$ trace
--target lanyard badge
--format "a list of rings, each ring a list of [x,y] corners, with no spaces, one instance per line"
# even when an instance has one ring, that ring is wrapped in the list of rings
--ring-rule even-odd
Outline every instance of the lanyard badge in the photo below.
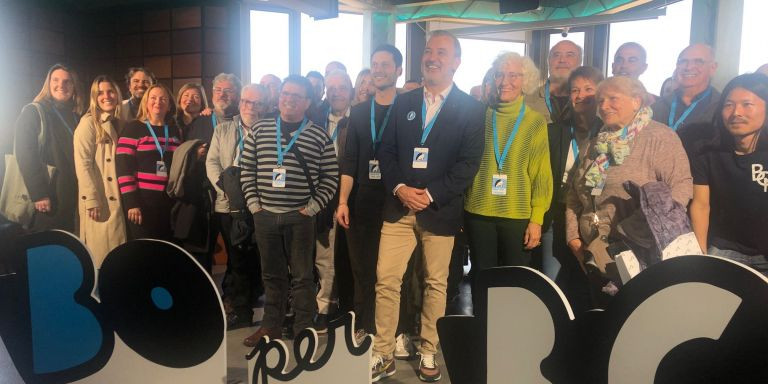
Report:
[[[168,173],[167,166],[164,161],[164,154],[167,150],[168,142],[168,126],[166,123],[164,126],[164,143],[162,147],[152,127],[147,120],[145,123],[153,139],[157,149],[160,155],[160,160],[156,161],[156,176],[167,177]]]
[[[287,145],[283,147],[282,142],[281,119],[278,115],[276,119],[276,139],[277,161],[277,168],[274,168],[272,172],[272,186],[276,188],[285,188],[286,173],[286,169],[282,167],[284,157],[284,153],[288,152],[292,147],[305,127],[308,120],[305,118]]]
[[[505,160],[518,131],[525,113],[525,103],[523,101],[518,112],[518,115],[511,132],[505,144],[503,151],[500,151],[497,124],[496,111],[492,111],[492,121],[493,137],[494,153],[499,173],[492,175],[491,191],[493,195],[498,195],[502,196],[506,195],[507,175],[501,172]]]
[[[419,147],[414,148],[412,168],[419,169],[426,169],[428,164],[429,148],[424,147],[426,141],[444,105],[446,100],[443,99],[437,111],[429,122],[426,121],[427,108],[425,99],[422,105],[422,115],[423,129]]]

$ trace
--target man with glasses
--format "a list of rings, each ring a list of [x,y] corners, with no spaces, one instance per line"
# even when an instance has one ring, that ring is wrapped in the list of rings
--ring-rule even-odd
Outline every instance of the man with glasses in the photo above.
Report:
[[[125,77],[126,81],[126,85],[129,91],[130,95],[129,99],[124,100],[122,105],[121,120],[126,121],[136,120],[140,103],[143,96],[148,88],[156,83],[156,79],[153,73],[148,69],[141,67],[131,67]]]
[[[247,241],[240,245],[232,243],[232,233],[233,219],[242,217],[244,212],[239,212],[231,206],[227,195],[217,184],[223,172],[231,166],[239,166],[245,139],[251,132],[256,122],[263,117],[267,107],[268,91],[262,86],[255,84],[247,84],[241,91],[239,106],[239,114],[220,124],[214,131],[206,162],[207,178],[216,189],[215,214],[215,222],[220,230],[228,257],[227,282],[227,296],[231,311],[227,316],[227,330],[250,326],[253,315],[252,307],[254,287],[260,286],[261,277],[258,251]],[[252,216],[245,214],[246,222],[250,221],[252,226]],[[249,255],[252,251],[256,252],[255,256]]]
[[[315,327],[320,333],[324,333],[327,329],[328,316],[338,304],[338,297],[334,282],[336,276],[335,269],[336,222],[333,217],[338,203],[338,196],[334,193],[334,198],[318,216],[315,266],[318,272],[320,287],[317,295],[318,313],[315,323]],[[326,95],[328,104],[330,108],[326,121],[326,131],[331,138],[338,158],[342,155],[346,138],[353,92],[353,85],[350,78],[346,72],[339,70],[332,70],[325,78]]]
[[[720,97],[720,92],[710,85],[717,68],[713,48],[704,44],[692,44],[684,49],[678,56],[674,77],[678,85],[677,90],[670,96],[658,99],[652,106],[653,119],[667,125],[678,133],[690,158],[694,150],[693,143],[703,139],[711,138],[715,133],[708,124],[694,124],[698,123],[710,123],[717,109],[717,104]]]
[[[239,113],[238,108],[239,97],[241,89],[241,81],[234,74],[224,73],[220,73],[213,79],[212,86],[212,102],[214,109],[213,113],[209,116],[203,116],[193,121],[188,132],[184,133],[184,140],[197,139],[202,140],[206,145],[210,144],[214,129],[218,125],[226,121],[232,120],[233,116]]]
[[[264,335],[276,340],[282,337],[281,326],[285,317],[289,283],[293,297],[292,306],[295,316],[293,329],[295,333],[312,326],[317,309],[313,271],[314,263],[315,215],[325,207],[336,192],[338,184],[338,166],[332,140],[323,128],[309,121],[304,115],[311,102],[312,86],[305,77],[291,75],[284,80],[279,97],[279,114],[276,118],[259,120],[245,141],[240,164],[242,169],[242,187],[248,208],[254,217],[254,236],[259,250],[266,297],[261,327],[244,341],[245,346],[254,347]]]

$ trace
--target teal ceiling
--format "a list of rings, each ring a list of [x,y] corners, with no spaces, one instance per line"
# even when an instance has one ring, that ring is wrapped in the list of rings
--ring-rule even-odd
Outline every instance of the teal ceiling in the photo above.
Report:
[[[397,22],[410,22],[428,19],[461,19],[465,21],[473,21],[497,23],[522,22],[532,22],[594,16],[637,1],[633,0],[583,0],[579,1],[567,0],[561,0],[561,4],[573,4],[567,6],[559,7],[543,6],[536,10],[504,15],[499,13],[499,5],[497,1],[464,1],[417,6],[397,7]],[[547,4],[557,4],[559,1],[548,1]]]

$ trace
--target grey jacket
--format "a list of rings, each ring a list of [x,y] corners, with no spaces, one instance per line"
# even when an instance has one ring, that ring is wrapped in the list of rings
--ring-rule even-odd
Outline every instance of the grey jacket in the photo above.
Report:
[[[215,212],[220,213],[230,213],[230,208],[228,198],[224,192],[217,184],[221,174],[228,166],[236,165],[235,161],[238,154],[238,130],[242,120],[238,114],[230,121],[226,121],[221,123],[215,128],[206,160],[206,173],[209,180],[216,190]],[[248,132],[249,136],[253,132]]]

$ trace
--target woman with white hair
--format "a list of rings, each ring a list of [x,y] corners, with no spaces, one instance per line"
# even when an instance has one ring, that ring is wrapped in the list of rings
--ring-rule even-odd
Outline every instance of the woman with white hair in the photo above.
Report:
[[[473,269],[478,270],[504,265],[528,266],[530,262],[530,250],[539,245],[544,214],[548,210],[552,194],[552,175],[549,160],[546,120],[541,114],[526,106],[524,95],[536,91],[540,72],[529,58],[513,53],[503,53],[493,63],[493,80],[485,120],[485,149],[479,170],[472,185],[467,192],[465,203],[465,228],[469,240]]]

